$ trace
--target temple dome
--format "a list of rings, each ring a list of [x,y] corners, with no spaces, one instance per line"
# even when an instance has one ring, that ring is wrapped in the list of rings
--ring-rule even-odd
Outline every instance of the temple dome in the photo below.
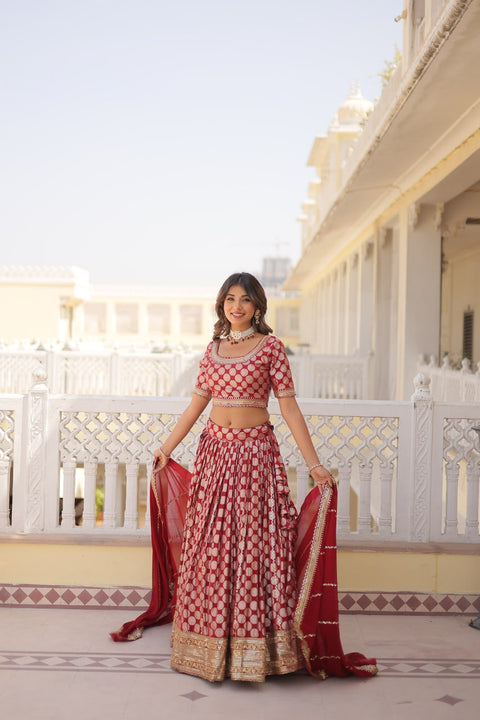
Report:
[[[358,83],[352,85],[349,95],[345,101],[340,107],[336,116],[337,123],[340,125],[357,125],[366,118],[373,108],[373,103],[366,99],[362,94]]]

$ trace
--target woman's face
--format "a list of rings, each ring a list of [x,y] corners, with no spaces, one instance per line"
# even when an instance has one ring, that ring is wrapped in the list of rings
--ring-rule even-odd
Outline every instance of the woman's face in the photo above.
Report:
[[[256,308],[244,288],[239,285],[233,285],[228,291],[223,304],[223,309],[226,317],[234,330],[246,330],[250,325]]]

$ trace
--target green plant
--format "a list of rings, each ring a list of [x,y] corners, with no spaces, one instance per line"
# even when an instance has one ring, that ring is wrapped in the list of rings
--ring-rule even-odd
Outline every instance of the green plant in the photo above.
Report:
[[[393,60],[385,60],[383,70],[376,75],[381,78],[382,88],[383,88],[387,85],[396,69],[402,58],[401,54],[397,45],[395,43],[395,52]]]
[[[96,488],[95,493],[95,501],[96,519],[98,520],[101,513],[103,513],[104,503],[104,492],[103,488]]]

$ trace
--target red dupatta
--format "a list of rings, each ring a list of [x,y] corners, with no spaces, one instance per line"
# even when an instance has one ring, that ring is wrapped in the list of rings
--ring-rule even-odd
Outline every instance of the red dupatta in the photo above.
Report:
[[[308,672],[314,676],[324,679],[330,675],[341,677],[353,674],[364,678],[377,674],[376,660],[366,658],[358,652],[344,654],[340,638],[339,624],[336,549],[336,530],[337,488],[326,486],[321,493],[317,486],[307,495],[299,514],[297,526],[298,531],[295,552],[298,594],[294,620],[294,628],[297,635]]]
[[[358,653],[344,654],[340,640],[336,560],[336,517],[337,489],[326,487],[321,494],[317,487],[309,493],[301,509],[298,519],[298,533],[295,555],[298,589],[298,597],[294,620],[294,626],[301,648],[307,670],[312,675],[323,679],[330,675],[343,677],[352,674],[367,677],[377,673],[376,662]],[[150,491],[152,558],[152,594],[149,608],[133,621],[126,623],[117,631],[110,633],[115,642],[136,640],[142,636],[144,628],[172,622],[175,605],[176,582],[178,573],[184,524],[191,473],[171,459],[163,470],[153,469]]]
[[[172,622],[175,603],[176,581],[178,573],[185,516],[186,511],[191,473],[172,459],[162,471],[153,468],[150,489],[151,536],[152,550],[152,592],[150,604],[147,610],[134,620],[125,624],[117,631],[109,633],[115,642],[136,640],[142,636],[144,628]]]

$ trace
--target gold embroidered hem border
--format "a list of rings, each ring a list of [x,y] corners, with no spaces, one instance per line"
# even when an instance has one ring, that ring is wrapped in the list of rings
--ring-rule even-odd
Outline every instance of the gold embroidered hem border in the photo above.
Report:
[[[178,671],[203,678],[211,682],[222,681],[226,675],[233,680],[256,682],[264,682],[266,675],[284,674],[291,673],[303,668],[304,664],[297,646],[296,636],[293,630],[271,632],[262,638],[243,638],[239,637],[221,638],[208,637],[188,632],[182,632],[174,624],[171,639],[172,650],[171,666]]]

